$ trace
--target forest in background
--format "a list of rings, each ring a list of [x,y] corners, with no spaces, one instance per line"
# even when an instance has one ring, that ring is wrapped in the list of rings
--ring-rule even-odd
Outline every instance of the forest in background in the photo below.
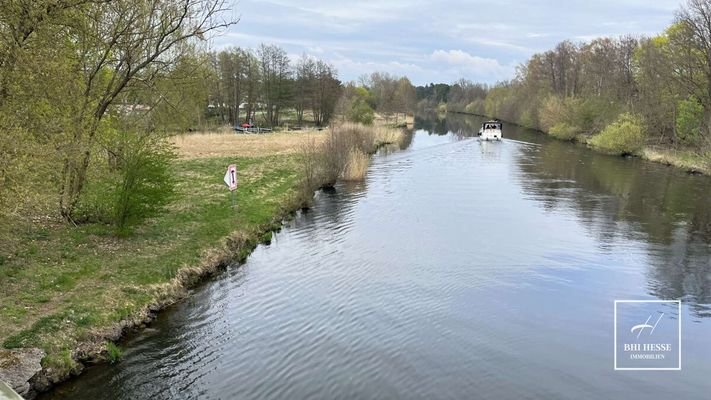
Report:
[[[59,219],[73,225],[96,222],[114,225],[119,235],[130,234],[132,227],[161,211],[171,201],[174,185],[170,170],[175,155],[167,138],[172,135],[249,123],[270,128],[328,125],[335,113],[350,121],[371,125],[376,111],[388,119],[413,110],[416,91],[408,79],[379,72],[363,76],[359,84],[342,84],[333,65],[305,54],[295,61],[278,45],[264,44],[255,49],[231,47],[217,51],[209,48],[208,40],[238,22],[226,0],[8,0],[0,10],[0,161],[0,243],[10,253],[9,239],[22,224]]]
[[[615,38],[605,37],[582,43],[563,41],[551,50],[536,54],[518,67],[514,78],[491,86],[464,80],[449,84],[432,84],[417,87],[418,109],[470,113],[494,117],[546,132],[561,139],[582,141],[608,152],[619,154],[635,154],[645,146],[658,146],[688,150],[710,159],[711,141],[711,3],[707,0],[690,0],[677,11],[673,24],[655,37],[626,36]]]
[[[95,222],[113,224],[118,234],[129,234],[132,226],[159,212],[170,202],[174,186],[169,172],[174,155],[166,138],[179,133],[248,124],[277,129],[327,126],[331,122],[373,123],[376,112],[398,124],[400,116],[415,109],[473,113],[495,117],[544,131],[561,139],[579,141],[614,154],[637,154],[648,148],[680,149],[708,162],[711,145],[711,1],[690,0],[677,11],[674,23],[657,37],[601,38],[579,44],[567,41],[520,64],[513,79],[490,86],[463,80],[450,84],[431,84],[415,88],[408,78],[375,72],[354,82],[342,83],[333,64],[307,55],[292,59],[279,45],[263,44],[254,49],[235,46],[218,50],[209,49],[208,40],[237,22],[225,0],[173,0],[157,2],[148,0],[8,0],[0,10],[0,187],[0,239],[11,237],[14,225],[42,218],[76,224]]]

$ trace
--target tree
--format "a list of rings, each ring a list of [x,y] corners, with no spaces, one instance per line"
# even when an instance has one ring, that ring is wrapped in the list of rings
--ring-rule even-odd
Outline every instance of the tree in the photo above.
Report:
[[[654,37],[640,40],[639,45],[634,54],[635,81],[639,94],[635,105],[644,119],[648,130],[657,134],[660,140],[670,140],[674,139],[676,111],[674,105],[679,94],[680,86],[671,79],[673,67],[669,55],[668,37],[664,34]]]
[[[153,83],[147,83],[145,88],[138,93],[134,92],[127,96],[121,96],[118,101],[125,104],[142,104],[149,107],[150,129],[156,128],[172,132],[179,132],[202,127],[206,123],[205,112],[209,103],[209,85],[218,78],[212,69],[207,55],[195,52],[195,54],[187,54],[178,59],[174,65],[165,76],[157,77]],[[132,97],[138,95],[141,97]]]
[[[304,53],[295,66],[296,76],[294,90],[294,104],[297,115],[297,121],[300,126],[303,122],[304,114],[305,109],[313,102],[314,92],[314,82],[316,78],[316,62],[310,57],[305,54]]]
[[[187,48],[184,44],[195,39],[203,39],[212,32],[237,22],[223,20],[220,15],[225,11],[224,0],[174,0],[159,2],[148,0],[137,1],[115,0],[110,2],[90,3],[82,9],[86,19],[72,28],[77,54],[75,61],[80,68],[82,92],[80,108],[74,120],[70,139],[65,148],[59,199],[60,215],[70,220],[87,178],[87,173],[96,136],[103,129],[102,121],[108,109],[122,93],[154,80],[169,69]]]
[[[674,69],[673,79],[686,88],[690,94],[694,96],[703,107],[705,115],[702,136],[709,136],[709,119],[711,119],[711,3],[704,0],[689,0],[679,11],[676,17],[676,24],[667,30]]]
[[[291,93],[290,87],[291,83],[290,80],[291,74],[290,65],[290,61],[285,50],[275,45],[269,45],[261,44],[257,52],[260,63],[262,82],[262,92],[267,114],[266,118],[268,123],[272,126],[277,126],[279,123],[279,111],[289,102]]]
[[[337,77],[337,73],[334,67],[320,60],[315,63],[315,76],[312,100],[312,109],[314,117],[314,121],[317,126],[322,126],[328,122],[332,115],[341,92],[341,84]]]
[[[400,113],[407,114],[413,112],[414,110],[416,99],[416,92],[414,87],[408,78],[403,77],[398,80],[395,95],[395,101],[396,123],[397,121],[397,115]]]
[[[376,72],[371,74],[366,85],[373,94],[375,102],[374,108],[388,119],[395,112],[397,107],[396,102],[397,78],[387,73],[380,72]]]

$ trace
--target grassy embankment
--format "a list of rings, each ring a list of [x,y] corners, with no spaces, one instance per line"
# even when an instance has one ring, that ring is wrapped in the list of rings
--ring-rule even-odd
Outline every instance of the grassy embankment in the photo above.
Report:
[[[200,277],[235,259],[243,259],[259,241],[269,240],[271,230],[278,227],[282,218],[298,205],[298,186],[301,178],[298,145],[309,134],[242,135],[224,134],[196,135],[176,139],[180,159],[173,165],[178,182],[176,199],[165,213],[139,228],[133,237],[119,239],[114,237],[112,227],[100,224],[88,224],[75,227],[59,222],[38,224],[20,233],[21,249],[3,261],[0,272],[3,289],[0,295],[0,342],[5,348],[40,347],[48,354],[42,364],[59,372],[76,368],[75,358],[82,358],[75,351],[80,342],[93,347],[82,350],[88,353],[100,351],[107,337],[117,337],[117,323],[123,321],[123,326],[140,324],[149,312],[147,306],[168,304],[185,294],[184,289]],[[226,165],[237,163],[239,180],[235,209],[222,179]]]
[[[680,168],[690,173],[698,173],[707,175],[711,175],[711,151],[704,153],[696,149],[681,146],[675,147],[653,144],[646,144],[632,154],[646,160]],[[591,140],[594,136],[590,136],[582,134],[568,134],[564,132],[554,130],[546,131],[535,128],[527,127],[528,128],[538,130],[558,140],[576,142],[587,146],[588,148],[605,153],[610,153],[591,144]],[[454,113],[477,115],[481,115],[458,111]],[[517,122],[511,121],[506,122],[517,124]],[[482,116],[488,118],[493,118],[489,116]]]
[[[175,142],[179,156],[173,166],[177,181],[177,197],[165,212],[137,229],[134,235],[126,238],[115,238],[112,227],[101,224],[86,224],[75,227],[49,217],[37,217],[38,223],[17,229],[15,251],[0,258],[0,321],[0,344],[6,348],[35,347],[43,349],[47,355],[42,363],[50,382],[60,381],[83,366],[77,361],[113,360],[119,357],[111,341],[117,339],[127,330],[149,322],[157,310],[185,296],[188,288],[232,261],[244,259],[258,243],[270,240],[272,230],[278,229],[284,217],[304,204],[305,148],[317,153],[319,160],[327,158],[325,143],[338,132],[351,132],[353,126],[339,130],[243,135],[228,133],[198,133],[176,137]],[[237,163],[239,187],[235,194],[237,207],[232,208],[232,199],[222,180],[227,164]],[[368,132],[373,146],[398,139],[393,130],[357,127],[361,132]],[[367,158],[364,168],[346,179],[363,179],[367,167]],[[312,185],[317,187],[326,181],[320,175]],[[349,165],[347,161],[339,159],[339,166]]]

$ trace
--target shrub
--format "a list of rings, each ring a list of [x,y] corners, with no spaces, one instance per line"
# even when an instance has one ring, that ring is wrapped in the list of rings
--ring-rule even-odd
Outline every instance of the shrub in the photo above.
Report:
[[[562,100],[555,96],[549,96],[544,102],[540,113],[539,120],[540,129],[548,133],[552,127],[564,121],[564,108]]]
[[[106,342],[107,359],[111,364],[118,362],[122,357],[122,353],[119,347],[117,346],[112,342]]]
[[[535,112],[529,109],[524,109],[521,113],[518,119],[518,123],[523,126],[529,128],[534,129],[538,126],[538,122],[535,118]]]
[[[302,185],[305,202],[308,202],[309,196],[320,185],[332,185],[340,178],[348,180],[362,180],[368,167],[368,155],[376,152],[379,147],[388,144],[401,145],[407,139],[402,129],[383,127],[370,127],[362,124],[346,123],[332,126],[322,145],[318,146],[314,143],[310,143],[302,147],[303,166],[306,177]]]
[[[347,161],[342,176],[343,179],[347,181],[359,181],[364,179],[369,165],[369,156],[361,150],[357,148],[352,148],[348,154]]]
[[[483,115],[485,111],[485,103],[483,99],[479,98],[477,98],[466,106],[465,108],[465,112],[478,115]]]
[[[114,152],[116,159],[116,166],[119,177],[113,192],[112,207],[112,220],[119,235],[126,235],[131,233],[132,227],[146,219],[159,213],[166,204],[171,200],[174,193],[174,180],[171,174],[170,165],[175,156],[173,148],[168,141],[158,135],[123,133],[118,136]]]
[[[374,111],[368,104],[365,100],[359,98],[354,101],[348,111],[347,117],[349,121],[356,123],[360,123],[366,125],[372,125],[374,118]]]
[[[577,127],[579,133],[589,133],[599,131],[615,120],[620,111],[618,105],[610,102],[601,98],[592,98],[584,100],[579,98],[567,97],[563,99],[555,96],[550,96],[544,102],[539,115],[540,127],[543,131],[548,132],[555,126],[562,123],[566,124],[571,127]]]
[[[555,125],[549,129],[548,133],[552,136],[560,140],[573,140],[580,131],[579,127],[569,125],[569,124],[564,122],[560,122]]]
[[[700,140],[704,113],[703,107],[694,96],[692,96],[688,99],[679,101],[677,105],[676,129],[677,137],[683,142],[690,144],[697,144]]]
[[[304,175],[301,185],[300,199],[302,206],[309,206],[313,198],[313,193],[318,189],[321,184],[321,179],[323,159],[321,149],[317,143],[315,138],[313,136],[301,146],[301,158]]]
[[[637,152],[643,147],[645,139],[644,131],[640,120],[638,117],[628,113],[625,113],[620,115],[616,121],[608,126],[600,133],[592,137],[588,143],[594,147],[609,153],[622,155],[633,154]]]

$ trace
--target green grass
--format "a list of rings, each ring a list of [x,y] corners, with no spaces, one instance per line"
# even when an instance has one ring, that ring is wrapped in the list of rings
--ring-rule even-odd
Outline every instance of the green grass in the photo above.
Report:
[[[621,155],[636,154],[643,148],[645,140],[645,134],[638,117],[627,113],[621,114],[615,122],[609,125],[601,132],[593,136],[588,142],[589,145],[605,153]]]
[[[5,348],[38,347],[47,351],[44,365],[69,370],[75,363],[67,361],[67,351],[99,331],[133,315],[166,294],[161,288],[173,280],[181,268],[204,266],[205,260],[224,250],[224,239],[236,232],[242,235],[248,245],[237,249],[236,258],[244,258],[259,241],[266,242],[271,239],[270,231],[294,205],[301,171],[296,154],[250,158],[215,158],[175,161],[174,172],[178,178],[177,197],[166,212],[138,227],[132,237],[118,239],[112,233],[112,227],[101,224],[89,224],[76,227],[60,224],[25,229],[18,238],[18,244],[13,254],[2,254],[0,277],[3,289],[0,293],[0,341]],[[222,182],[224,170],[229,163],[237,163],[240,186],[235,195],[236,205],[233,209],[231,195]]]
[[[557,139],[566,141],[570,141],[575,139],[576,135],[580,133],[580,129],[576,127],[563,122],[561,122],[551,127],[548,133]]]
[[[119,347],[112,342],[106,342],[105,348],[106,347],[108,361],[113,364],[114,363],[119,362],[122,357],[122,352]]]
[[[711,175],[711,152],[702,153],[692,149],[678,149],[659,147],[655,147],[649,146],[642,150],[642,157],[648,160],[681,168],[689,172],[696,172]]]

